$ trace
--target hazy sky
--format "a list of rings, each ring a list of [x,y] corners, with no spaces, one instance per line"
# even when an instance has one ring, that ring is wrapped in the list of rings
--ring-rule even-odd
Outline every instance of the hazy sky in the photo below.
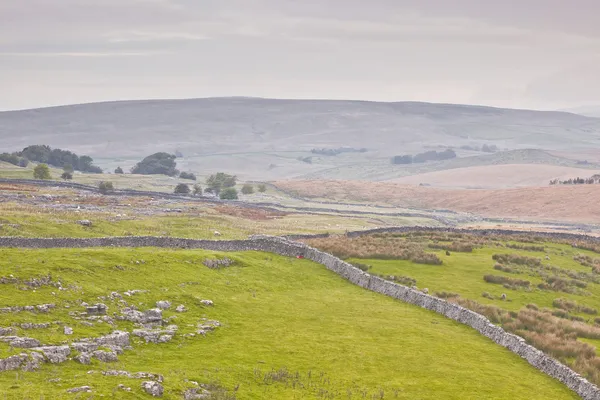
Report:
[[[551,109],[600,103],[600,0],[195,0],[0,0],[0,110],[119,99],[208,97],[213,96],[258,96],[263,97],[361,99],[391,101],[412,100]]]

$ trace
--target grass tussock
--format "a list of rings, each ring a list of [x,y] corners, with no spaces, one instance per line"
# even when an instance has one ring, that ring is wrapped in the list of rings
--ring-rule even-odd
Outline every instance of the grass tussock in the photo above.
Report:
[[[493,305],[484,305],[472,300],[456,297],[449,300],[486,316],[493,323],[502,325],[505,329],[522,337],[530,344],[564,363],[568,364],[576,371],[595,383],[600,383],[600,370],[597,369],[600,364],[600,358],[596,356],[595,346],[576,340],[580,338],[593,339],[600,339],[600,318],[596,318],[597,326],[593,326],[579,320],[571,320],[553,315],[551,311],[547,309],[540,311],[537,306],[531,304],[518,312],[509,312]]]
[[[560,309],[570,312],[579,312],[591,315],[597,315],[598,311],[595,309],[584,305],[578,304],[575,300],[571,300],[563,298],[558,298],[553,301],[553,306]]]
[[[501,264],[511,264],[522,265],[532,267],[539,267],[542,265],[541,260],[537,258],[529,257],[517,254],[494,254],[492,257],[494,261],[495,261]]]
[[[485,275],[483,278],[486,282],[496,284],[501,284],[505,287],[511,289],[525,288],[529,288],[532,282],[525,280],[515,279],[507,277],[495,275]]]
[[[439,250],[444,250],[454,252],[460,252],[469,253],[473,252],[474,245],[470,243],[464,242],[454,241],[456,242],[446,243],[439,242],[435,243],[430,243],[428,246],[429,248]]]

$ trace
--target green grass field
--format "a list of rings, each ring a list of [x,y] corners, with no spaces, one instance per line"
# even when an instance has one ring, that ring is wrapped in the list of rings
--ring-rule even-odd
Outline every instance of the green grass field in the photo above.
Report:
[[[134,350],[126,351],[114,365],[94,361],[88,367],[72,361],[56,365],[44,365],[38,373],[10,372],[0,374],[0,399],[149,398],[141,389],[139,380],[107,376],[87,372],[113,369],[164,374],[165,399],[181,398],[187,379],[205,383],[215,383],[227,389],[231,398],[248,399],[576,399],[576,395],[557,382],[537,371],[516,355],[486,339],[473,330],[428,311],[353,286],[321,266],[305,260],[290,259],[257,252],[220,254],[203,251],[182,251],[147,248],[143,249],[63,249],[41,250],[0,249],[0,275],[23,279],[50,274],[68,290],[59,291],[54,287],[43,287],[36,290],[21,290],[14,284],[0,285],[0,306],[56,303],[57,308],[48,314],[19,313],[2,314],[1,326],[31,322],[58,321],[74,328],[73,337],[64,336],[60,325],[38,330],[18,331],[20,335],[36,338],[49,345],[84,337],[96,337],[116,329],[133,330],[132,322],[116,321],[114,328],[102,322],[91,327],[69,317],[69,312],[82,310],[81,301],[92,303],[114,291],[141,289],[149,291],[126,299],[142,310],[152,308],[157,300],[170,300],[174,305],[183,304],[190,310],[184,314],[165,310],[164,317],[174,316],[179,330],[173,341],[166,344],[144,344],[136,338],[133,342]],[[202,318],[218,320],[223,325],[205,337],[184,338]],[[227,269],[213,270],[202,265],[204,258],[231,257],[236,263]],[[93,386],[93,394],[74,395],[66,393],[66,389],[82,385]],[[109,307],[109,315],[118,310],[116,301],[103,300]],[[0,343],[0,353],[5,356],[17,352]],[[115,390],[119,383],[133,388],[131,394]],[[202,306],[201,299],[214,300],[214,307]]]
[[[425,265],[403,260],[350,259],[349,261],[364,263],[373,266],[369,272],[385,275],[397,275],[408,276],[416,279],[418,288],[428,288],[431,293],[440,292],[455,292],[466,298],[475,300],[481,303],[494,305],[512,311],[518,310],[531,303],[541,307],[553,307],[553,301],[559,297],[574,300],[581,304],[600,310],[600,285],[589,282],[586,290],[590,295],[538,290],[510,290],[498,284],[487,283],[482,276],[489,274],[512,278],[527,279],[533,288],[544,281],[539,277],[516,275],[493,269],[496,262],[491,258],[495,254],[512,253],[542,259],[544,264],[574,271],[589,272],[589,269],[572,260],[575,255],[582,254],[598,257],[598,255],[588,251],[575,249],[568,245],[545,243],[547,253],[488,247],[478,248],[471,253],[452,252],[450,256],[446,256],[444,251],[434,251],[443,261],[443,265]],[[481,296],[486,291],[496,299],[491,299]],[[501,300],[502,293],[507,294],[507,301]],[[584,317],[591,318],[583,313],[574,313]],[[551,260],[545,260],[546,253]]]

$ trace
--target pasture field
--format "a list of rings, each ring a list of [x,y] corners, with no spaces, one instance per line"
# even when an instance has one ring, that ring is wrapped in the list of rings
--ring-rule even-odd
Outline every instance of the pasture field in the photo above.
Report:
[[[47,313],[23,311],[2,313],[2,327],[12,327],[16,335],[36,339],[46,345],[58,345],[109,334],[116,330],[131,332],[140,326],[118,318],[124,307],[134,307],[142,311],[155,307],[157,301],[166,300],[173,305],[162,314],[164,323],[178,326],[171,342],[149,343],[131,334],[131,348],[118,356],[118,361],[106,363],[93,358],[88,366],[72,360],[59,364],[43,364],[38,372],[0,372],[0,387],[6,399],[117,398],[147,398],[138,379],[110,375],[111,370],[159,374],[164,376],[165,399],[182,398],[182,394],[197,383],[205,384],[213,399],[478,399],[482,398],[545,399],[576,399],[576,395],[557,382],[537,371],[516,355],[486,339],[473,330],[428,311],[355,287],[321,266],[305,260],[291,259],[258,252],[231,253],[147,248],[139,249],[0,249],[0,275],[14,279],[0,285],[0,307],[10,307],[43,304],[55,304]],[[92,305],[101,301],[109,307],[105,317],[87,317],[82,302]],[[203,264],[205,259],[226,259],[234,263],[226,268],[212,269]],[[25,351],[0,342],[0,355],[5,357]],[[219,321],[215,329],[192,337],[200,325]],[[70,394],[66,390],[84,385],[91,386],[92,393]],[[49,323],[47,328],[23,329],[26,323]],[[63,334],[64,326],[73,328],[73,336]],[[182,304],[188,311],[179,313],[173,309]],[[215,305],[205,305],[201,300],[211,300]]]
[[[596,383],[600,382],[600,359],[596,348],[600,343],[600,257],[598,244],[572,243],[560,240],[550,243],[546,239],[524,234],[520,237],[425,233],[414,232],[410,234],[383,234],[348,238],[344,236],[309,240],[309,244],[344,258],[372,274],[410,286],[416,286],[432,295],[450,300],[483,314],[506,329],[524,337],[529,343],[559,359]]]

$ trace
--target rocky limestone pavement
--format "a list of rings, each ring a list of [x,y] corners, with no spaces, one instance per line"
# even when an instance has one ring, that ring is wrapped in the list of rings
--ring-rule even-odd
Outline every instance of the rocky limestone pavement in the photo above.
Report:
[[[14,328],[8,327],[0,327],[0,336],[4,336],[13,335],[15,332]]]
[[[177,329],[178,329],[177,325],[170,325],[163,329],[137,329],[133,331],[133,335],[143,338],[147,343],[165,343],[171,341],[176,333]]]
[[[66,325],[63,329],[65,335],[72,335],[74,333],[73,328],[67,326]]]
[[[10,346],[16,348],[25,348],[27,349],[31,348],[40,347],[41,346],[41,342],[40,342],[36,339],[24,337],[16,337],[11,341],[10,342]]]
[[[187,311],[187,307],[186,309],[185,305],[181,304],[182,305],[177,306],[175,311],[181,313],[185,312]]]
[[[141,385],[142,389],[147,393],[154,397],[162,397],[164,392],[164,388],[163,387],[159,382],[153,381],[144,381]]]
[[[50,327],[52,325],[49,323],[23,323],[19,326],[23,329],[29,330],[36,329],[46,329]]]
[[[80,363],[85,365],[89,365],[91,363],[91,359],[92,357],[90,353],[82,353],[75,357],[74,356],[74,360]]]
[[[92,388],[89,386],[83,386],[79,387],[73,388],[67,390],[68,393],[88,393],[92,392]]]
[[[117,362],[118,360],[118,356],[116,352],[112,351],[97,350],[92,353],[92,356],[100,361],[107,363],[113,362]]]
[[[88,306],[86,309],[87,314],[90,315],[105,315],[107,311],[108,307],[104,304],[103,303],[99,303],[97,304],[92,306]]]
[[[45,356],[47,361],[53,364],[61,363],[67,361],[69,355],[70,355],[71,351],[69,346],[65,345],[61,346],[46,346],[34,348],[33,350],[41,352]]]
[[[121,370],[110,370],[106,371],[102,371],[102,375],[107,376],[119,376],[126,377],[132,379],[144,379],[156,381],[160,383],[164,382],[164,377],[159,374],[155,374],[144,372],[131,373],[127,371]]]

